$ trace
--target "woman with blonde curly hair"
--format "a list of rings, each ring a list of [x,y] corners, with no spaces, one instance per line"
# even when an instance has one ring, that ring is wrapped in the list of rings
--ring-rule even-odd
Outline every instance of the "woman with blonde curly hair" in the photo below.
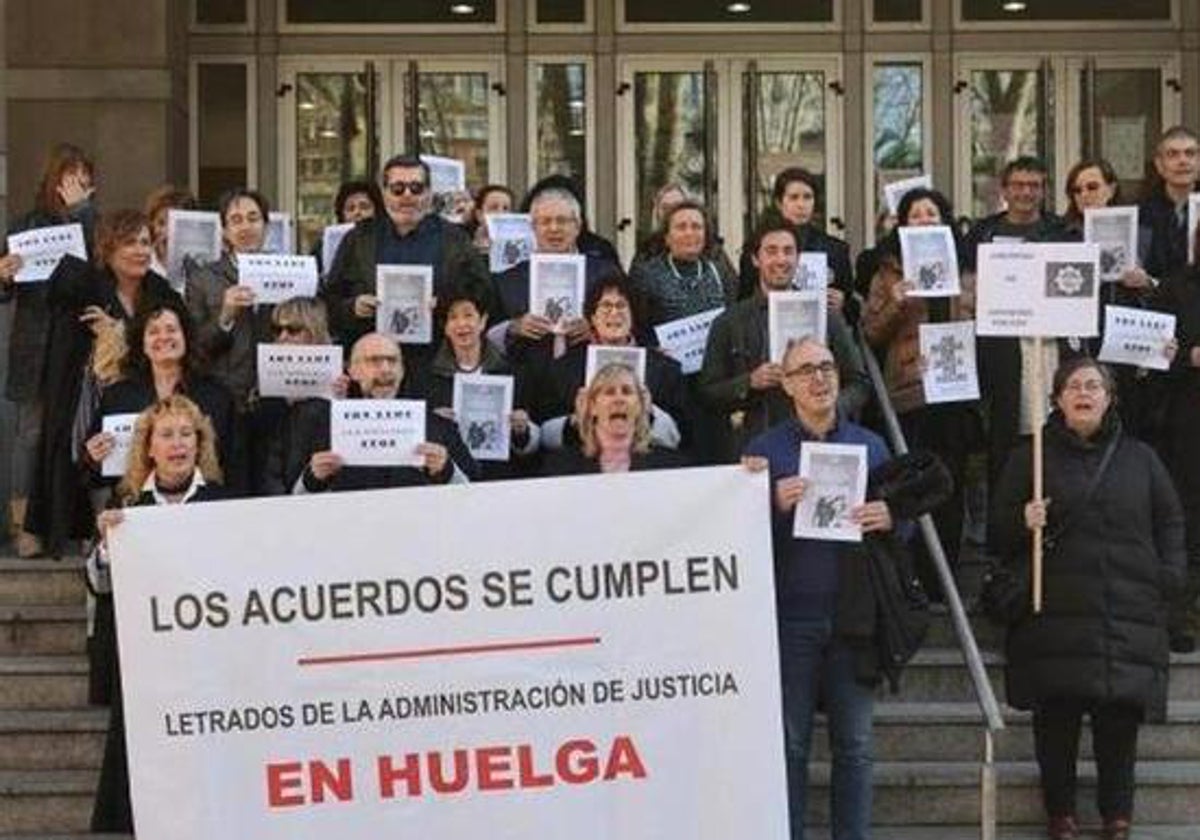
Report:
[[[135,424],[126,473],[113,499],[124,507],[192,503],[222,498],[222,476],[212,424],[195,403],[182,395],[174,394],[159,400],[140,414]],[[114,684],[109,726],[99,784],[92,816],[93,832],[133,833],[120,678],[112,597],[107,584],[107,554],[102,541],[88,574],[97,592],[96,632],[99,643],[106,644]],[[103,538],[124,519],[121,509],[103,511],[96,523]]]
[[[544,472],[549,475],[625,472],[686,466],[688,461],[676,451],[655,446],[651,440],[650,426],[651,396],[630,366],[619,363],[611,363],[599,368],[589,384],[580,389],[577,395],[575,413],[571,422],[577,426],[580,442],[579,448],[569,447],[553,452],[544,465]]]

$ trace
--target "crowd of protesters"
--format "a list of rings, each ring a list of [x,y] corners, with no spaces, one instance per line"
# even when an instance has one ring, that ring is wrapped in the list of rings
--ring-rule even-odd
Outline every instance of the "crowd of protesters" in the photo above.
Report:
[[[1114,168],[1102,159],[1079,161],[1067,177],[1067,215],[1049,212],[1046,166],[1031,156],[1010,161],[998,175],[1005,209],[977,222],[956,218],[944,193],[924,187],[907,192],[876,245],[852,260],[848,244],[825,233],[817,216],[819,180],[804,169],[785,169],[774,180],[773,205],[734,262],[725,251],[706,209],[677,184],[664,185],[654,200],[658,230],[640,245],[626,272],[613,246],[589,228],[575,184],[559,175],[536,184],[521,201],[504,185],[482,186],[469,209],[450,218],[431,210],[431,172],[418,157],[395,156],[376,181],[348,182],[337,194],[334,220],[354,224],[324,268],[318,295],[265,306],[239,280],[237,255],[263,251],[270,208],[267,198],[248,187],[229,191],[218,203],[225,254],[211,264],[189,265],[182,290],[165,280],[169,209],[196,207],[193,197],[168,185],[152,192],[144,209],[98,209],[95,166],[84,151],[64,143],[50,152],[32,208],[9,233],[78,221],[87,235],[89,259],[65,256],[45,283],[15,283],[20,257],[0,257],[0,300],[13,306],[6,398],[15,406],[9,517],[16,554],[57,556],[103,537],[123,506],[733,463],[770,471],[774,519],[776,580],[793,838],[803,838],[807,758],[815,709],[822,703],[830,718],[834,838],[867,838],[870,824],[873,673],[843,639],[849,556],[910,542],[930,597],[943,596],[911,521],[932,512],[952,569],[970,531],[967,499],[974,460],[991,502],[982,549],[998,563],[1023,568],[1034,528],[1057,535],[1046,565],[1044,611],[1035,622],[1026,609],[1009,617],[1009,703],[1032,710],[1051,839],[1075,838],[1075,764],[1082,716],[1091,714],[1105,838],[1124,840],[1132,820],[1137,726],[1165,715],[1168,651],[1194,647],[1193,605],[1200,576],[1200,411],[1200,263],[1189,259],[1188,199],[1200,175],[1200,145],[1194,132],[1177,126],[1161,136],[1139,212],[1138,263],[1101,291],[1101,301],[1171,313],[1178,322],[1166,372],[1096,363],[1097,340],[978,339],[979,401],[926,404],[919,325],[973,319],[977,247],[995,241],[1080,242],[1085,209],[1121,205]],[[347,368],[329,387],[338,399],[423,399],[428,413],[419,466],[370,467],[347,464],[333,449],[328,400],[262,397],[257,390],[257,347],[265,343],[342,345]],[[850,514],[866,536],[860,546],[794,538],[789,517],[809,485],[797,475],[799,447],[813,440],[865,444],[872,473],[870,500]],[[530,263],[488,274],[486,216],[515,207],[529,214],[536,253],[584,256],[584,312],[559,327],[530,309]],[[453,416],[454,378],[472,372],[514,377],[509,460],[475,461]],[[101,593],[93,644],[93,700],[115,705],[95,828],[129,829],[111,600]],[[827,256],[827,341],[799,340],[777,361],[768,352],[768,298],[792,287],[801,253]],[[390,263],[431,266],[435,307],[433,342],[401,345],[376,329],[376,268]],[[923,224],[952,227],[963,291],[946,299],[908,295],[898,230]],[[919,498],[874,479],[892,460],[879,418],[885,397],[911,447],[937,455],[944,486]],[[717,309],[701,367],[690,374],[656,345],[655,326]],[[101,422],[106,415],[138,412],[126,475],[104,478],[100,467],[117,443]],[[1042,397],[1052,410],[1046,425],[1047,500],[1032,499],[1028,443]],[[587,348],[645,347],[644,375],[622,363],[610,363],[585,382]],[[884,394],[872,392],[868,353],[881,361]],[[1033,367],[1046,368],[1047,394],[1031,396]]]

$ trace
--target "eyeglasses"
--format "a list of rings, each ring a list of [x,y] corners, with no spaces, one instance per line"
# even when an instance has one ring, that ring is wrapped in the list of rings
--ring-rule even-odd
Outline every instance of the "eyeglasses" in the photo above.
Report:
[[[596,306],[597,311],[604,312],[621,312],[628,311],[630,307],[627,301],[599,301]]]
[[[1077,381],[1066,384],[1063,389],[1066,392],[1095,394],[1106,390],[1104,382],[1100,380],[1087,380],[1081,382]]]
[[[1074,185],[1071,189],[1071,195],[1079,195],[1083,193],[1091,193],[1098,192],[1104,188],[1105,184],[1102,182],[1087,182]]]
[[[797,378],[805,380],[812,380],[819,376],[822,378],[829,378],[837,374],[837,365],[832,361],[826,361],[817,364],[807,363],[788,371],[786,371],[784,375],[789,378]]]
[[[274,330],[277,335],[300,335],[306,331],[306,327],[302,324],[288,323],[274,324]]]
[[[415,197],[423,194],[428,186],[422,181],[394,181],[385,185],[385,187],[390,194],[397,197],[402,196],[407,192]]]

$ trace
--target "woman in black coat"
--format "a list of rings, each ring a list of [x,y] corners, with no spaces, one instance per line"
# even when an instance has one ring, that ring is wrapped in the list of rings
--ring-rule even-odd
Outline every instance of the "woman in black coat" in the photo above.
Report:
[[[49,328],[43,377],[45,412],[27,530],[41,537],[48,553],[58,554],[68,539],[88,537],[93,529],[82,478],[76,463],[79,454],[72,433],[93,337],[118,322],[128,323],[139,310],[163,302],[183,303],[167,281],[149,270],[152,253],[149,220],[138,210],[118,210],[101,218],[97,229],[95,263],[89,263],[69,255],[63,257],[48,282]]]
[[[1127,839],[1133,808],[1137,734],[1140,722],[1165,719],[1169,660],[1165,605],[1184,580],[1184,531],[1181,507],[1166,469],[1149,446],[1124,432],[1112,403],[1113,379],[1107,369],[1093,360],[1079,357],[1060,366],[1054,377],[1053,396],[1057,408],[1045,426],[1045,502],[1030,502],[1031,462],[1029,445],[1014,450],[1000,483],[993,510],[1001,549],[1018,576],[1028,570],[1032,528],[1045,526],[1043,610],[1035,616],[1029,608],[1010,626],[1007,642],[1007,698],[1010,706],[1033,710],[1034,735],[1050,837],[1065,840],[1079,835],[1075,814],[1076,765],[1082,716],[1090,715],[1098,773],[1098,802],[1106,840]]]
[[[114,497],[118,507],[185,504],[223,498],[221,469],[218,463],[212,426],[192,400],[176,394],[157,401],[140,415],[136,422],[127,471]],[[92,817],[92,832],[130,833],[134,830],[130,803],[128,759],[126,749],[122,691],[116,690],[113,697],[100,777]],[[107,553],[102,544],[98,551],[98,562],[89,572],[98,589],[97,632],[107,637],[115,686],[121,685],[112,597],[107,591]],[[97,524],[103,538],[124,519],[118,508],[101,513]]]

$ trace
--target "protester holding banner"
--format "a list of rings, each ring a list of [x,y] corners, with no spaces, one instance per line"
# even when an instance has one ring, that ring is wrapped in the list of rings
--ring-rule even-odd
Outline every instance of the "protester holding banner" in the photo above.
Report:
[[[688,459],[673,450],[653,445],[650,425],[652,402],[649,391],[639,382],[636,372],[622,363],[610,363],[600,368],[590,384],[579,391],[573,422],[581,441],[578,447],[568,446],[549,453],[544,462],[545,475],[563,475],[622,472],[683,467]]]
[[[572,446],[578,444],[578,432],[570,422],[579,390],[587,385],[588,349],[592,347],[635,347],[640,345],[638,300],[629,282],[618,272],[597,280],[589,291],[584,303],[584,316],[590,328],[588,342],[571,347],[563,356],[550,362],[536,379],[536,419],[546,424],[548,447],[559,448],[553,444]],[[645,385],[652,397],[650,422],[652,440],[658,446],[675,449],[687,446],[689,441],[689,422],[693,413],[678,361],[650,348],[643,348],[645,353]]]
[[[223,498],[221,469],[217,459],[215,435],[207,416],[188,398],[175,394],[159,399],[141,413],[135,425],[127,470],[114,496],[115,509],[101,513],[96,524],[102,538],[123,520],[119,507],[191,503]],[[129,794],[128,758],[126,749],[123,696],[120,687],[120,670],[112,599],[107,570],[108,552],[102,542],[95,556],[89,559],[89,581],[98,594],[95,632],[106,654],[106,665],[112,669],[114,689],[98,788],[93,808],[91,827],[92,832],[132,833],[134,829]]]
[[[9,253],[5,244],[0,261],[0,303],[15,302],[9,336],[6,396],[14,405],[14,424],[10,480],[9,525],[15,551],[21,557],[34,557],[44,549],[39,539],[25,528],[28,504],[36,479],[38,448],[45,407],[43,377],[50,320],[47,282],[17,284],[13,280],[22,267],[21,257]],[[85,242],[90,247],[93,237],[95,211],[93,202],[95,170],[92,161],[83,150],[69,143],[59,143],[47,153],[32,210],[14,221],[7,230],[9,235],[29,230],[71,223],[82,224]]]
[[[101,465],[112,452],[116,443],[112,434],[102,431],[103,417],[126,413],[138,414],[150,406],[173,395],[185,396],[195,403],[213,428],[219,463],[223,471],[236,472],[230,466],[235,455],[235,414],[232,394],[222,383],[204,373],[197,351],[193,325],[185,308],[175,302],[166,301],[143,309],[131,320],[126,337],[127,350],[120,367],[121,377],[115,382],[103,388],[84,447],[85,461],[91,472],[92,486],[110,492],[118,480],[103,478],[100,473]],[[107,493],[93,494],[93,510],[97,511],[107,506]]]
[[[327,400],[306,400],[295,405],[287,447],[273,462],[277,464],[275,480],[290,492],[303,493],[441,484],[478,478],[478,466],[467,450],[455,425],[427,408],[425,420],[426,438],[417,448],[422,466],[346,466],[342,456],[332,450],[331,409]],[[378,333],[368,333],[353,344],[349,367],[349,399],[395,400],[399,395],[406,375],[399,345],[391,337]]]
[[[832,753],[831,812],[832,835],[842,840],[865,840],[869,837],[872,805],[872,722],[874,695],[871,680],[862,681],[851,646],[838,633],[839,611],[847,599],[838,590],[846,543],[793,538],[795,511],[806,491],[809,481],[796,475],[803,443],[817,441],[864,446],[870,470],[881,466],[889,457],[886,444],[874,433],[849,421],[839,407],[839,366],[830,350],[815,339],[804,339],[790,346],[783,359],[782,387],[796,414],[750,441],[743,461],[754,467],[765,462],[770,471],[774,504],[773,528],[790,815],[792,840],[804,840],[811,736],[819,695],[824,697]],[[850,510],[849,517],[865,534],[891,531],[894,525],[888,503],[876,500]]]
[[[48,552],[59,553],[69,540],[91,535],[92,519],[77,466],[89,423],[80,422],[78,411],[89,411],[99,393],[88,363],[97,336],[124,325],[143,309],[180,300],[167,281],[149,270],[152,250],[148,219],[138,210],[119,210],[102,216],[97,229],[95,262],[89,263],[70,255],[64,256],[47,282],[50,319],[45,358],[45,407],[36,485],[30,503],[28,529],[41,537]]]
[[[163,184],[150,192],[146,198],[143,209],[149,221],[153,246],[152,270],[161,276],[168,277],[168,212],[173,209],[182,210],[196,210],[198,206],[195,198],[189,191],[178,188],[172,184]]]
[[[375,313],[377,306],[377,266],[395,264],[432,266],[434,298],[444,297],[455,284],[486,291],[488,285],[485,264],[472,245],[470,238],[462,228],[431,212],[430,172],[427,164],[415,157],[396,155],[384,164],[381,177],[385,213],[371,219],[364,219],[345,235],[323,281],[321,295],[329,308],[331,326],[338,341],[348,348],[361,336],[375,330]],[[433,349],[409,347],[410,361],[428,362]]]
[[[1161,282],[1185,268],[1189,261],[1188,195],[1200,188],[1200,140],[1195,132],[1185,126],[1174,126],[1166,131],[1158,141],[1153,159],[1155,173],[1151,180],[1150,194],[1139,204],[1139,249],[1143,267],[1150,276]]]
[[[425,398],[433,412],[453,422],[458,422],[453,412],[455,376],[474,374],[513,377],[514,407],[509,417],[510,439],[510,458],[506,461],[483,461],[479,463],[481,479],[485,481],[519,477],[534,473],[541,436],[540,427],[530,419],[530,389],[523,375],[518,375],[497,348],[486,340],[487,318],[486,301],[469,290],[459,288],[451,291],[448,299],[438,303],[446,311],[438,318],[443,324],[444,337],[425,376],[414,384],[413,390]]]
[[[799,253],[799,235],[794,225],[777,219],[763,227],[753,239],[753,260],[759,274],[758,292],[751,298],[739,300],[712,323],[699,380],[701,393],[710,410],[718,413],[724,426],[734,436],[734,451],[725,453],[722,460],[734,459],[745,442],[791,416],[791,403],[782,388],[783,372],[781,365],[771,360],[768,338],[768,294],[791,289]],[[862,357],[841,314],[831,309],[828,315],[828,343],[837,361],[841,383],[840,407],[845,417],[857,416],[871,394]]]
[[[775,178],[772,195],[774,203],[765,213],[761,225],[767,225],[782,221],[792,226],[796,231],[798,252],[819,252],[827,254],[830,279],[828,287],[831,308],[839,311],[854,288],[853,268],[848,245],[842,240],[826,234],[817,222],[821,215],[818,211],[820,182],[814,173],[800,167],[790,167],[781,171]],[[742,249],[740,261],[738,299],[753,297],[757,290],[759,279],[751,240]]]
[[[1061,360],[1083,352],[1082,344],[1073,347],[1065,340],[1044,343],[1041,360],[1037,358],[1034,338],[980,337],[977,343],[982,412],[987,431],[988,489],[992,493],[1013,447],[1032,432],[1032,412],[1029,397],[1033,366],[1040,363],[1047,372],[1046,383]],[[978,245],[991,242],[1018,241],[1037,243],[1069,240],[1070,236],[1061,219],[1044,209],[1047,169],[1042,161],[1029,155],[1007,162],[1001,173],[1001,190],[1006,209],[977,222],[968,233],[965,242],[965,257],[972,268],[976,266]],[[988,545],[993,541],[989,523]]]
[[[933,513],[950,568],[956,568],[963,530],[964,496],[967,458],[981,440],[982,432],[976,404],[959,402],[927,404],[923,382],[928,361],[921,353],[920,324],[973,320],[973,274],[967,270],[961,243],[954,236],[964,293],[958,296],[925,298],[909,294],[915,284],[905,280],[898,233],[894,230],[877,247],[876,267],[862,324],[866,337],[876,351],[884,353],[884,375],[890,397],[909,447],[935,453],[950,470],[955,490],[949,501]],[[950,225],[954,218],[949,202],[940,192],[919,187],[906,193],[898,205],[898,227]],[[924,563],[921,574],[927,590],[936,596],[941,592],[935,571]],[[924,557],[922,539],[917,542],[918,557]]]
[[[1127,840],[1132,817],[1138,724],[1166,719],[1168,660],[1166,606],[1183,585],[1185,560],[1183,512],[1167,471],[1150,446],[1124,433],[1118,414],[1112,410],[1113,380],[1107,369],[1091,359],[1079,358],[1061,364],[1053,379],[1055,409],[1045,427],[1045,502],[1031,501],[1031,453],[1028,445],[1017,448],[1007,464],[992,507],[999,548],[1017,580],[1029,581],[1030,530],[1044,528],[1044,597],[1041,613],[1033,616],[1027,597],[1017,597],[1007,640],[1007,703],[1033,712],[1034,737],[1051,839],[1077,838],[1076,765],[1082,716],[1090,715],[1098,770],[1098,804],[1107,840]]]

